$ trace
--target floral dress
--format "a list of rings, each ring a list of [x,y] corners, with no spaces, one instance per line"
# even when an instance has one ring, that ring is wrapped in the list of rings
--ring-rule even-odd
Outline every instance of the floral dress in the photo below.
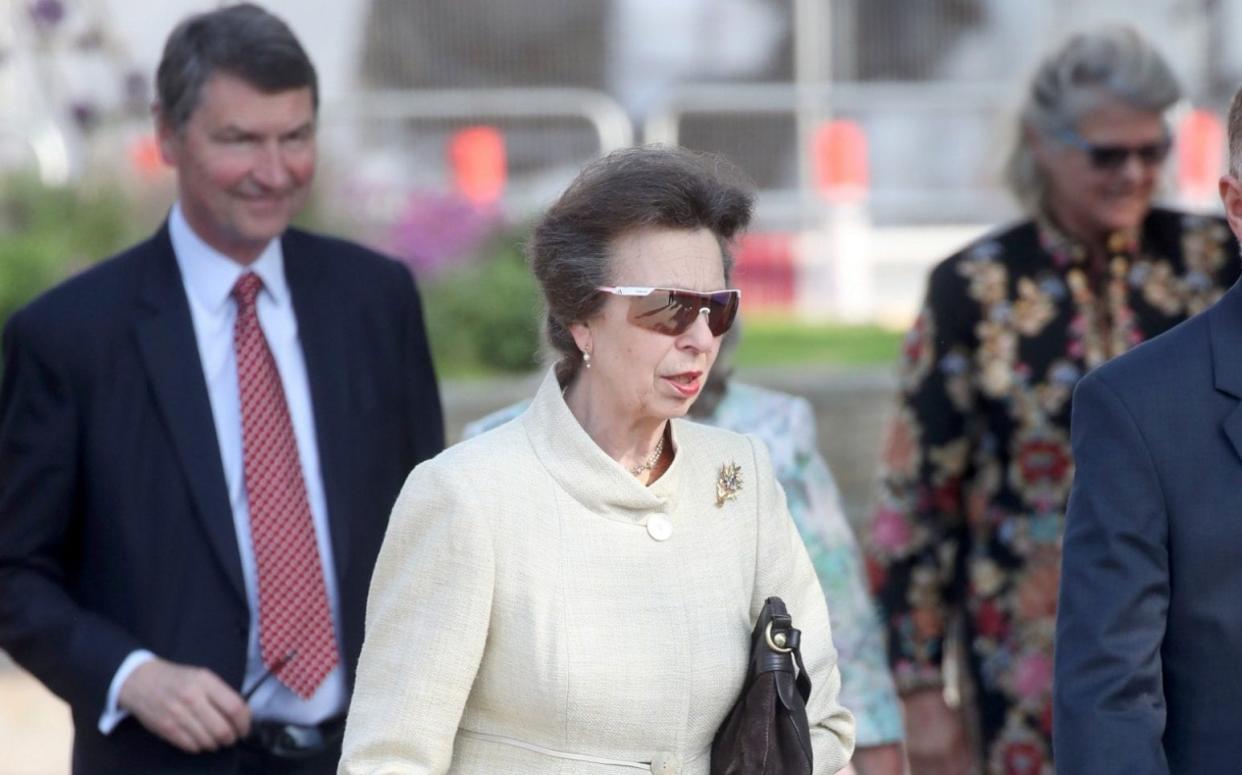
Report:
[[[900,692],[940,686],[945,630],[961,615],[965,650],[988,773],[1050,775],[1052,651],[1065,508],[1074,471],[1069,442],[1070,402],[1075,383],[1093,367],[1166,330],[1215,302],[1239,274],[1238,245],[1221,219],[1155,209],[1135,234],[1113,236],[1107,261],[1093,265],[1085,251],[1046,222],[1028,221],[976,242],[937,266],[930,275],[927,303],[902,346],[899,405],[883,451],[880,498],[869,529],[869,567],[888,630],[890,662]]]

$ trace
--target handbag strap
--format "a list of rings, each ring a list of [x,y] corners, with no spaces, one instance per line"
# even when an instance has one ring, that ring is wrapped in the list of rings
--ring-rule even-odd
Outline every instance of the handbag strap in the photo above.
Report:
[[[802,659],[800,647],[801,630],[791,630],[787,642],[792,651],[793,659],[797,667],[796,685],[805,703],[809,701],[812,685]]]
[[[811,693],[812,684],[804,665],[800,647],[801,630],[793,627],[791,617],[788,613],[783,601],[777,597],[772,597],[766,602],[764,613],[770,615],[764,631],[762,647],[764,652],[763,657],[756,666],[756,672],[777,671],[795,674],[795,685],[804,702],[808,701]]]

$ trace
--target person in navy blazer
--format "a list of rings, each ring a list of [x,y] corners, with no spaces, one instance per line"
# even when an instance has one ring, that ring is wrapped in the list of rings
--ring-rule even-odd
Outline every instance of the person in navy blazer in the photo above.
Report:
[[[12,317],[5,328],[0,396],[0,647],[71,706],[75,727],[72,768],[77,772],[333,772],[362,637],[367,589],[393,501],[410,469],[444,448],[443,420],[417,292],[406,268],[355,244],[287,227],[305,199],[315,166],[316,79],[312,63],[284,22],[253,5],[237,5],[189,18],[171,33],[158,74],[157,126],[162,154],[178,173],[178,200],[166,222],[153,237],[46,292]],[[257,273],[265,284],[256,307],[287,398],[340,656],[331,674],[305,699],[281,684],[257,652],[255,570],[246,513],[230,286],[245,272]]]
[[[1242,287],[1236,283],[1214,307],[1092,372],[1078,384],[1073,400],[1072,441],[1077,468],[1067,515],[1055,648],[1054,739],[1058,774],[1077,775],[1238,772],[1242,763],[1242,537]],[[1228,120],[1230,168],[1219,184],[1231,231],[1242,238],[1242,90],[1234,97]]]

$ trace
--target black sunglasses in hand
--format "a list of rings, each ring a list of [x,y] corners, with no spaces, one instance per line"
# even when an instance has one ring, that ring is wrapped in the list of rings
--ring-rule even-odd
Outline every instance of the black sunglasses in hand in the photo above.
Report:
[[[272,678],[278,675],[279,671],[291,662],[298,652],[295,649],[288,652],[265,670],[248,689],[244,690],[242,694],[242,699],[248,703],[255,692],[268,681]]]
[[[305,759],[320,754],[339,739],[343,732],[343,723],[337,723],[334,729],[325,732],[324,725],[307,726],[288,723],[253,721],[249,739],[266,753],[279,758],[292,760]],[[242,695],[247,703],[257,690],[280,672],[297,654],[297,650],[291,650],[266,669]]]

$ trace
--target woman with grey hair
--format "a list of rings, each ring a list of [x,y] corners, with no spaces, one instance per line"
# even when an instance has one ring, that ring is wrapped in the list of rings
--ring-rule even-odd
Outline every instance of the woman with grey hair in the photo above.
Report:
[[[888,627],[890,660],[905,709],[911,765],[916,774],[969,772],[980,754],[987,773],[1050,774],[1052,651],[1064,511],[1074,469],[1069,444],[1070,399],[1075,382],[1092,367],[1175,325],[1213,303],[1238,276],[1237,247],[1222,220],[1153,207],[1152,202],[1172,141],[1165,114],[1179,98],[1179,87],[1161,55],[1130,28],[1105,28],[1075,35],[1040,63],[1026,95],[1007,172],[1010,186],[1029,217],[967,246],[932,270],[925,306],[906,340],[900,375],[900,401],[884,452],[881,495],[869,529],[873,576]],[[944,643],[951,629],[964,646],[967,707],[950,710],[943,696]],[[979,751],[969,744],[962,717],[978,720]]]

